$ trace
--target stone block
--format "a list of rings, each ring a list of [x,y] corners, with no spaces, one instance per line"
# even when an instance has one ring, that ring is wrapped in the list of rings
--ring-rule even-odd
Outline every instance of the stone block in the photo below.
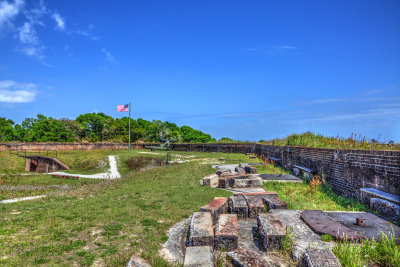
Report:
[[[231,252],[228,252],[228,256],[232,258],[232,262],[233,266],[244,267],[254,266],[259,267],[266,267],[271,266],[266,260],[266,259],[260,257],[260,255],[252,251],[245,248],[241,248]]]
[[[216,250],[225,249],[225,251],[231,251],[237,249],[238,245],[238,223],[236,214],[221,214],[217,223],[215,231],[215,238],[214,242]]]
[[[217,175],[219,176],[223,175],[227,175],[232,174],[231,171],[232,170],[226,169],[218,169],[216,172]]]
[[[400,206],[396,204],[386,200],[378,198],[370,198],[370,208],[379,212],[379,214],[388,219],[399,222],[400,220]]]
[[[247,197],[244,198],[246,199],[248,206],[249,214],[249,218],[257,218],[258,215],[265,212],[265,209],[263,201],[261,198]]]
[[[284,226],[278,216],[274,214],[260,214],[257,218],[258,227],[263,245],[266,250],[273,249],[279,249],[281,246],[281,240],[286,234],[286,230]]]
[[[261,187],[262,185],[262,180],[260,179],[233,179],[233,180],[231,183],[231,187],[236,188],[246,188]]]
[[[287,209],[287,203],[277,197],[273,196],[266,196],[268,197],[264,197],[263,200],[264,203],[267,208],[267,211],[269,211],[273,209]]]
[[[248,206],[246,201],[244,197],[239,195],[240,196],[231,196],[229,199],[229,207],[230,213],[237,214],[237,217],[241,219],[243,218],[247,218],[248,216]]]
[[[220,177],[218,180],[218,188],[229,188],[231,183],[229,182],[233,179],[229,177]]]
[[[227,213],[228,207],[228,199],[225,197],[215,197],[213,201],[212,201],[208,204],[200,208],[200,212],[211,212],[213,219],[214,223],[217,221],[219,216],[224,213]]]
[[[322,249],[311,248],[307,248],[303,255],[301,262],[301,266],[306,267],[323,267],[327,266],[332,267],[341,267],[341,265],[339,261],[334,254],[330,250]]]
[[[219,176],[216,174],[212,174],[205,176],[203,179],[203,186],[217,187],[218,186]]]
[[[187,247],[186,250],[185,258],[184,263],[184,267],[211,267],[213,266],[212,247],[208,246],[199,246],[195,247]]]
[[[189,242],[190,246],[213,246],[214,235],[213,224],[212,216],[210,212],[194,212],[191,219],[190,229],[190,233]]]
[[[246,173],[245,169],[240,167],[235,167],[235,172],[236,172],[240,175],[245,175]]]
[[[257,168],[251,166],[247,166],[244,168],[246,173],[253,174],[257,174],[258,172]]]
[[[133,254],[127,265],[127,267],[150,267],[152,266],[151,263]]]

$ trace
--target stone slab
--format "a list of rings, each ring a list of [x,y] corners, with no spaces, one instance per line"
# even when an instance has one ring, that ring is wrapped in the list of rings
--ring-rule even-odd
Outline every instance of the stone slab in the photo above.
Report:
[[[241,167],[236,167],[235,170],[235,172],[241,175],[245,175],[246,173],[245,169]]]
[[[205,176],[203,179],[203,186],[217,187],[218,185],[219,176],[216,174],[212,174]]]
[[[379,241],[382,239],[382,233],[389,237],[391,236],[392,228],[396,238],[396,243],[400,246],[400,227],[395,225],[390,222],[379,217],[373,214],[366,212],[358,212],[336,211],[329,211],[325,213],[327,213],[330,217],[344,225],[349,228],[359,233],[364,235],[366,238],[371,239],[373,238]],[[356,218],[364,218],[363,226],[356,225]]]
[[[227,253],[232,258],[232,262],[233,266],[244,267],[254,266],[261,267],[265,267],[272,266],[265,258],[261,257],[256,253],[247,249],[243,248]]]
[[[360,188],[360,192],[363,194],[371,195],[377,198],[381,198],[397,204],[400,204],[400,196],[395,195],[378,190],[374,188]]]
[[[212,216],[210,212],[194,212],[191,219],[190,229],[190,233],[189,242],[190,246],[213,246],[214,236],[213,223]]]
[[[249,217],[248,216],[248,206],[246,200],[243,196],[231,196],[229,199],[229,207],[230,213],[235,214],[237,214],[237,217],[240,219]]]
[[[273,209],[287,209],[287,203],[275,196],[268,196],[263,198],[263,201],[267,209],[267,211],[269,211]]]
[[[244,196],[247,202],[248,208],[248,213],[249,211],[248,217],[251,218],[257,218],[258,215],[265,212],[265,209],[263,201],[261,198],[250,197]]]
[[[229,170],[233,172],[235,168],[239,166],[239,164],[221,164],[219,165],[213,165],[212,168],[224,170]]]
[[[200,208],[200,212],[209,212],[212,214],[213,220],[215,223],[217,221],[219,216],[224,213],[227,213],[228,207],[228,198],[224,197],[215,197],[213,201],[212,201],[208,204]]]
[[[275,181],[293,181],[302,182],[303,180],[293,175],[287,174],[259,174],[260,178],[261,178],[266,181],[270,181],[268,180]]]
[[[263,244],[263,246],[266,250],[273,249],[279,249],[282,243],[281,242],[282,238],[286,235],[286,229],[282,222],[278,216],[274,214],[261,214],[257,216],[257,221],[259,230]]]
[[[371,198],[370,201],[370,208],[373,210],[378,211],[379,214],[388,219],[392,220],[396,222],[400,222],[400,205],[394,203],[383,199],[377,198]]]
[[[231,187],[236,188],[244,188],[261,187],[262,185],[262,181],[259,179],[242,179],[238,178],[240,179],[232,179]]]
[[[263,192],[252,192],[234,193],[234,195],[240,195],[244,196],[248,198],[252,197],[253,198],[258,198],[263,199],[261,198],[273,196],[278,197],[278,194],[275,192],[266,192],[264,189]]]
[[[302,259],[301,264],[301,266],[306,267],[327,267],[325,266],[334,267],[340,267],[342,266],[337,258],[332,252],[333,251],[328,250],[313,248],[308,248],[305,252]]]
[[[244,170],[245,170],[246,173],[253,174],[257,174],[258,172],[257,168],[252,166],[245,166]]]
[[[336,221],[327,215],[327,214],[320,210],[306,210],[302,212],[300,217],[313,231],[321,235],[326,234],[333,236],[337,240],[357,240],[364,239],[365,237],[345,226]]]
[[[227,177],[220,177],[218,180],[218,188],[229,188],[230,186],[230,182],[231,178]]]
[[[215,242],[214,240],[215,249],[223,249],[226,251],[231,251],[237,249],[238,245],[238,220],[236,214],[221,214],[218,220],[215,231]]]
[[[187,247],[186,250],[184,265],[186,267],[213,267],[212,247],[208,246],[198,246],[196,247]]]
[[[262,188],[226,188],[224,189],[220,188],[223,190],[231,192],[234,194],[249,193],[262,193],[266,191]]]
[[[192,218],[187,218],[173,225],[167,233],[168,239],[163,245],[163,248],[159,252],[160,256],[169,262],[184,262],[184,253],[186,245],[186,238],[188,227],[190,224]]]
[[[150,267],[152,266],[150,262],[141,258],[136,255],[132,255],[129,262],[128,261],[127,267]]]
[[[280,218],[284,226],[291,229],[291,234],[293,241],[292,258],[296,261],[301,260],[302,256],[306,249],[311,247],[316,248],[330,249],[334,246],[334,242],[325,242],[321,240],[320,236],[316,234],[300,219],[300,215],[303,210],[294,210],[276,209],[269,212],[275,214]]]

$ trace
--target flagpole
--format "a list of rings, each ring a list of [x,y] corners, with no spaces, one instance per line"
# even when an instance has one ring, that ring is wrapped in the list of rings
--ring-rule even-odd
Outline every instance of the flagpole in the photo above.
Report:
[[[131,129],[131,103],[129,103],[129,144],[128,149],[130,152],[131,148],[131,133],[130,135]]]

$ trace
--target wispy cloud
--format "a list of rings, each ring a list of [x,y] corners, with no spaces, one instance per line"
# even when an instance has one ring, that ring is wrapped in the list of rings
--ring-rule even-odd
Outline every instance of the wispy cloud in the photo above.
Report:
[[[21,83],[10,80],[4,80],[0,82],[0,102],[7,103],[23,103],[30,102],[34,101],[37,93],[37,85],[30,83]]]
[[[15,0],[14,2],[2,1],[0,1],[0,32],[6,27],[13,27],[13,21],[16,16],[20,13],[25,3],[23,0]]]
[[[115,58],[114,57],[109,51],[104,48],[101,49],[101,50],[105,56],[106,60],[112,63],[115,62]]]
[[[82,30],[77,30],[72,33],[74,33],[78,35],[80,35],[88,38],[94,41],[100,40],[100,38],[99,37],[94,35],[90,32]],[[88,30],[92,29],[93,26],[92,26],[88,28],[90,29]]]
[[[258,52],[268,54],[278,54],[282,53],[282,54],[286,53],[293,52],[299,49],[298,47],[291,45],[262,45],[264,46],[253,47],[241,49],[244,51],[254,52]]]
[[[379,94],[385,92],[390,91],[397,88],[397,86],[390,86],[392,87],[378,89],[366,91],[364,94],[365,95],[372,95]]]
[[[309,103],[312,104],[319,104],[330,103],[345,102],[350,101],[350,99],[342,98],[321,98],[323,99],[318,99],[310,100]]]
[[[65,28],[65,22],[63,18],[62,18],[60,14],[55,12],[55,13],[52,14],[52,18],[54,19],[56,23],[57,29],[62,30],[66,29]]]

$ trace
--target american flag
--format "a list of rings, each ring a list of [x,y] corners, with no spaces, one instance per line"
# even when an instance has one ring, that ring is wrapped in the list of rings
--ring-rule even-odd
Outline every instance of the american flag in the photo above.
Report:
[[[117,112],[128,112],[129,110],[129,104],[124,104],[126,105],[117,105]]]

